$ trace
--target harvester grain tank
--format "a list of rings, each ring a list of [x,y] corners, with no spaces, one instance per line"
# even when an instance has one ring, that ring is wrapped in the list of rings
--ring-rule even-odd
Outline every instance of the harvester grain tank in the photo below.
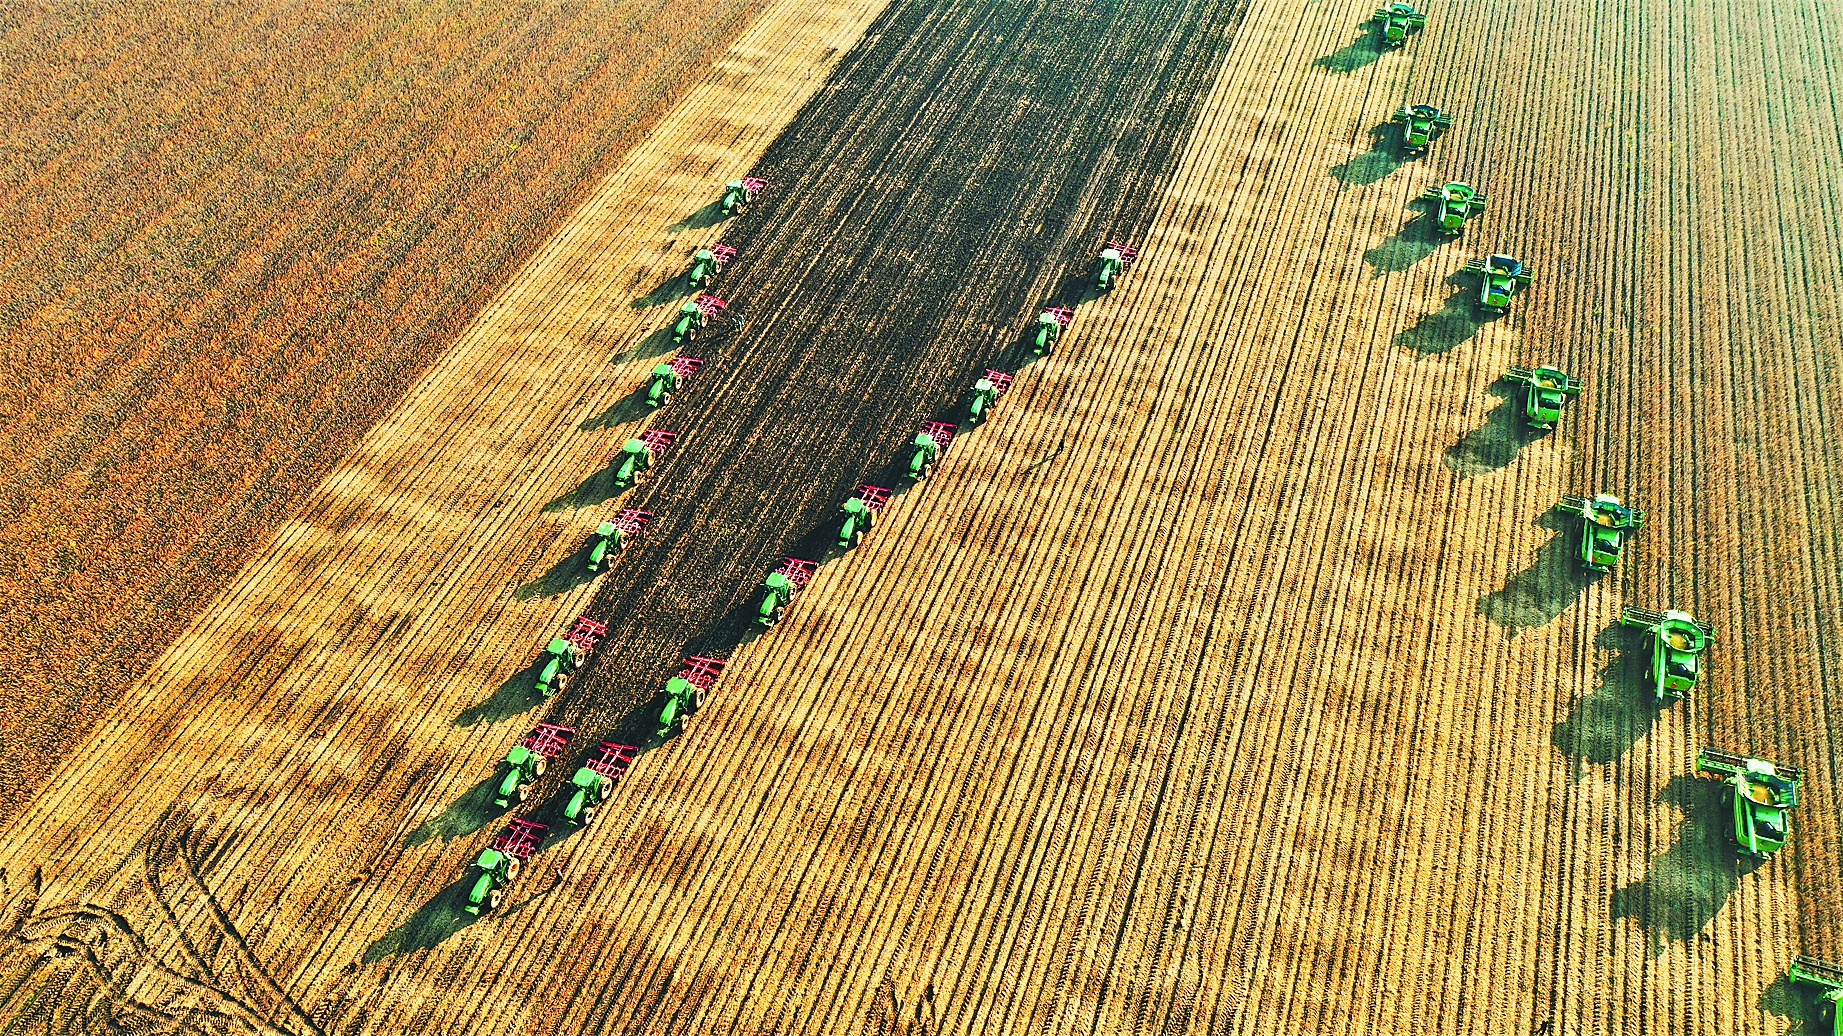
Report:
[[[1645,511],[1625,506],[1615,495],[1598,494],[1593,497],[1564,496],[1556,507],[1563,512],[1577,514],[1583,518],[1579,544],[1579,556],[1585,566],[1591,570],[1604,572],[1617,562],[1628,538],[1645,524]]]
[[[541,723],[510,750],[505,758],[506,772],[502,775],[495,794],[494,805],[504,808],[513,800],[523,803],[527,798],[530,784],[546,772],[548,762],[561,752],[573,736],[573,728],[547,723]]]
[[[1534,279],[1521,261],[1507,254],[1497,253],[1485,259],[1474,259],[1467,262],[1465,269],[1480,276],[1478,303],[1484,309],[1498,313],[1507,313],[1510,300]]]
[[[676,433],[649,428],[636,437],[628,439],[611,462],[614,472],[614,485],[617,490],[625,489],[639,481],[651,467],[659,455],[675,441]]]
[[[783,559],[783,563],[767,576],[760,588],[761,592],[758,608],[757,622],[764,627],[771,627],[780,621],[786,608],[811,579],[817,568],[816,562],[789,557]]]
[[[734,247],[724,244],[716,244],[709,248],[699,250],[695,253],[686,275],[687,290],[696,291],[705,287],[717,275],[721,273],[736,256],[737,251]]]
[[[1544,365],[1532,369],[1513,367],[1505,375],[1506,380],[1523,385],[1523,410],[1525,423],[1532,429],[1545,430],[1552,429],[1569,397],[1577,395],[1583,390],[1581,382],[1557,368]]]
[[[887,503],[891,489],[862,483],[854,493],[840,508],[838,545],[848,549],[856,547],[865,535],[874,528],[879,514]]]
[[[912,442],[905,472],[908,478],[915,481],[925,479],[930,473],[934,464],[951,442],[956,426],[950,423],[935,421],[929,421],[924,423]]]
[[[1419,198],[1438,202],[1435,212],[1437,229],[1444,235],[1456,235],[1463,231],[1468,219],[1485,212],[1488,198],[1464,182],[1453,181],[1434,188],[1430,188]]]
[[[983,422],[989,413],[992,406],[1007,392],[1013,381],[1013,376],[1009,373],[987,369],[975,383],[970,397],[968,418],[969,424],[977,425]]]
[[[684,719],[701,707],[705,695],[720,676],[725,660],[698,656],[693,656],[684,660],[683,668],[667,681],[662,691],[662,704],[659,722],[655,733],[656,737],[665,738],[674,729],[682,726]]]
[[[1117,277],[1136,260],[1139,249],[1116,242],[1109,241],[1099,255],[1096,276],[1096,286],[1099,291],[1104,292],[1111,290]]]
[[[687,379],[702,366],[704,360],[682,355],[655,366],[645,388],[645,397],[648,405],[656,409],[670,404],[676,393],[682,389]]]
[[[767,186],[767,181],[756,177],[746,177],[727,182],[720,204],[721,212],[725,218],[745,211]]]
[[[1706,746],[1697,757],[1697,771],[1721,777],[1728,785],[1733,807],[1733,838],[1740,852],[1750,857],[1765,858],[1781,849],[1789,838],[1789,811],[1797,805],[1797,793],[1804,776],[1801,769]]]
[[[1425,152],[1433,140],[1452,124],[1453,119],[1451,114],[1433,106],[1422,103],[1397,109],[1392,116],[1392,121],[1403,125],[1403,149],[1412,154]]]
[[[1819,1032],[1834,1036],[1843,1036],[1843,983],[1843,967],[1811,956],[1797,955],[1788,970],[1791,981],[1815,987],[1819,999],[1823,1001]]]
[[[536,682],[536,691],[547,697],[563,689],[569,678],[581,669],[607,632],[607,625],[579,615],[568,631],[550,641],[542,657]]]
[[[1392,2],[1376,10],[1369,20],[1379,24],[1383,45],[1389,48],[1402,47],[1410,33],[1424,26],[1428,16],[1408,3]]]
[[[514,819],[476,859],[475,866],[480,872],[470,889],[463,911],[475,915],[497,909],[501,904],[504,893],[519,877],[524,863],[536,850],[547,827],[529,821]]]
[[[1062,334],[1067,328],[1073,317],[1073,310],[1065,307],[1048,307],[1039,316],[1036,323],[1033,350],[1036,355],[1048,355]]]
[[[624,551],[633,538],[637,536],[652,516],[651,512],[629,508],[620,510],[614,518],[599,523],[593,532],[590,542],[586,567],[589,572],[596,573],[606,566],[610,555]]]
[[[609,796],[615,783],[624,775],[638,750],[637,746],[604,741],[576,772],[571,781],[571,793],[564,809],[564,819],[572,824],[585,825],[592,822],[601,805]]]
[[[1656,702],[1663,703],[1668,699],[1681,700],[1687,697],[1698,681],[1700,673],[1700,656],[1713,639],[1711,625],[1696,622],[1690,614],[1675,609],[1661,612],[1628,607],[1621,611],[1621,624],[1641,627],[1651,635],[1651,682]]]

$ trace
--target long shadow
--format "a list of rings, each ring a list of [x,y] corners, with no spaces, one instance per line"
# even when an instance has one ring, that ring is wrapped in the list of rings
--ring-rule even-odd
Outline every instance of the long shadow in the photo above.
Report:
[[[1456,290],[1445,300],[1441,309],[1426,315],[1412,327],[1397,334],[1392,342],[1395,346],[1414,350],[1423,357],[1446,353],[1472,337],[1487,322],[1488,316],[1477,307],[1472,286],[1463,271],[1456,271],[1445,280],[1447,284],[1455,286]]]
[[[704,229],[717,225],[725,220],[721,210],[721,200],[719,197],[665,228],[670,232],[676,232],[693,229]]]
[[[1515,459],[1523,445],[1535,437],[1523,422],[1517,391],[1501,380],[1492,385],[1488,390],[1502,401],[1488,412],[1483,423],[1462,437],[1444,452],[1443,461],[1446,467],[1462,477],[1473,477],[1502,469]]]
[[[1557,533],[1539,548],[1531,566],[1513,576],[1503,588],[1481,597],[1477,605],[1479,612],[1508,631],[1511,636],[1521,629],[1542,625],[1554,619],[1575,602],[1583,590],[1600,575],[1582,566],[1576,553],[1578,530],[1566,516],[1551,508],[1536,519],[1534,524]]]
[[[586,544],[553,565],[544,575],[520,585],[513,594],[515,600],[524,601],[561,594],[593,580],[596,574],[588,571],[587,566],[588,555]],[[612,560],[605,556],[604,561]]]
[[[1781,972],[1774,981],[1763,990],[1757,1008],[1763,1013],[1790,1020],[1793,1026],[1786,1030],[1785,1036],[1814,1036],[1832,1031],[1824,1026],[1828,1022],[1826,1004],[1815,994],[1793,982],[1787,973]]]
[[[613,465],[604,463],[586,478],[575,488],[557,497],[543,505],[542,512],[554,513],[559,511],[592,507],[605,503],[629,491],[615,486]]]
[[[485,700],[464,710],[452,721],[455,727],[469,727],[482,723],[494,722],[522,714],[542,703],[543,697],[536,687],[536,668],[535,664],[525,666],[505,681]]]
[[[402,843],[404,848],[413,848],[439,837],[445,843],[457,837],[474,833],[505,812],[505,808],[495,806],[492,799],[500,776],[496,772],[459,796],[441,812],[407,834]]]
[[[1741,879],[1762,862],[1737,855],[1728,840],[1733,821],[1724,783],[1681,773],[1667,784],[1659,800],[1677,807],[1685,816],[1672,847],[1651,859],[1644,879],[1616,890],[1609,901],[1613,918],[1633,918],[1650,936],[1653,957],[1661,955],[1669,942],[1686,942],[1704,930],[1737,888]]]
[[[1398,136],[1393,123],[1385,122],[1372,127],[1368,131],[1371,149],[1331,168],[1330,175],[1344,185],[1373,185],[1399,169],[1412,159],[1400,152]]]
[[[1643,689],[1649,656],[1648,643],[1634,647],[1635,638],[1626,636],[1627,628],[1615,622],[1595,637],[1595,647],[1618,652],[1600,672],[1596,689],[1576,702],[1568,717],[1553,727],[1550,739],[1555,748],[1575,762],[1574,779],[1579,780],[1584,774],[1583,764],[1605,765],[1624,755],[1653,727],[1659,710]]]
[[[630,301],[630,309],[641,310],[658,307],[678,300],[691,293],[687,285],[687,274],[679,273],[662,282],[644,295]]]
[[[474,874],[470,872],[467,876],[445,887],[415,911],[401,924],[372,942],[363,953],[362,959],[365,964],[373,964],[388,957],[433,948],[479,919],[461,910]]]
[[[1314,60],[1313,65],[1327,70],[1334,74],[1349,74],[1378,60],[1385,52],[1378,42],[1376,32],[1366,24],[1351,42],[1336,52]]]
[[[614,361],[622,363],[656,357],[672,351],[679,347],[672,339],[672,329],[670,323],[657,329],[626,352],[618,355]]]
[[[1405,271],[1435,253],[1448,240],[1437,230],[1437,219],[1423,211],[1418,212],[1393,235],[1376,247],[1365,251],[1363,259],[1373,270],[1372,277],[1379,277],[1386,273]]]
[[[578,426],[578,431],[605,430],[636,421],[650,414],[653,408],[647,404],[644,385],[615,402],[602,412],[587,419]]]

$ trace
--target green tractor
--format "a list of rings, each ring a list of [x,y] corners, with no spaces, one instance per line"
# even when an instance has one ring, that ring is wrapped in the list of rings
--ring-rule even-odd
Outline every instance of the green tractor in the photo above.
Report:
[[[1048,307],[1042,312],[1037,320],[1033,346],[1033,353],[1040,356],[1049,354],[1056,342],[1072,320],[1074,310],[1064,307]]]
[[[700,359],[681,355],[655,366],[645,388],[645,397],[649,406],[656,409],[670,404],[687,379],[701,367],[704,362]]]
[[[710,319],[728,308],[724,300],[708,294],[699,294],[695,299],[686,301],[681,305],[677,319],[672,326],[671,337],[673,345],[677,346],[689,341],[695,341],[699,335],[709,324]]]
[[[930,473],[934,464],[950,443],[956,426],[950,423],[935,421],[929,421],[924,423],[912,442],[906,472],[907,477],[914,481],[924,480]]]
[[[725,660],[696,656],[685,659],[684,668],[667,681],[662,692],[662,706],[655,737],[662,739],[681,727],[686,717],[696,712],[702,705],[704,696],[720,676]]]
[[[1789,970],[1789,977],[1793,982],[1806,984],[1816,987],[1820,999],[1824,1002],[1822,1010],[1822,1031],[1833,1036],[1843,1036],[1843,984],[1843,967],[1811,956],[1796,955]]]
[[[1098,261],[1096,277],[1096,288],[1103,293],[1111,290],[1118,275],[1134,262],[1138,254],[1138,249],[1116,242],[1109,241],[1101,252]]]
[[[638,750],[637,746],[603,741],[597,750],[577,771],[571,781],[571,794],[564,808],[564,819],[572,824],[586,825],[592,821],[600,806],[610,795],[614,784],[624,775]]]
[[[1452,181],[1426,191],[1416,200],[1432,200],[1438,203],[1436,210],[1436,226],[1441,233],[1449,236],[1461,233],[1470,218],[1483,213],[1486,209],[1487,197],[1476,192],[1474,188],[1464,182]]]
[[[1466,262],[1465,271],[1480,274],[1479,306],[1496,313],[1506,313],[1511,298],[1532,282],[1533,276],[1519,259],[1498,252],[1483,260],[1476,259]]]
[[[608,630],[604,623],[579,616],[569,630],[549,642],[541,659],[535,689],[547,698],[562,690],[569,678],[582,668]]]
[[[641,531],[652,516],[651,512],[632,509],[621,509],[613,519],[601,522],[593,532],[588,551],[587,570],[591,573],[597,573],[606,565],[611,552],[617,554],[625,550],[629,542]]]
[[[529,821],[514,819],[476,859],[475,864],[480,873],[471,887],[463,911],[476,916],[499,908],[506,890],[520,875],[523,863],[535,853],[546,827]]]
[[[1425,25],[1428,17],[1408,3],[1392,2],[1376,10],[1369,20],[1379,23],[1384,47],[1395,48],[1404,45],[1409,34]]]
[[[1524,419],[1529,428],[1548,431],[1554,427],[1568,398],[1579,394],[1583,388],[1581,382],[1556,368],[1547,365],[1531,369],[1513,367],[1504,375],[1507,381],[1524,384]]]
[[[687,273],[687,290],[697,291],[703,288],[735,258],[737,251],[734,247],[723,244],[716,244],[710,248],[697,250]]]
[[[762,594],[758,608],[757,622],[764,627],[771,627],[780,621],[786,608],[810,580],[816,571],[817,563],[787,556],[780,566],[766,577],[761,587]]]
[[[756,200],[757,195],[768,185],[765,180],[755,177],[745,177],[727,182],[720,204],[721,213],[724,218],[746,211],[747,207]]]
[[[1412,155],[1425,152],[1433,140],[1452,125],[1453,119],[1451,115],[1434,106],[1422,104],[1398,108],[1392,115],[1392,121],[1403,125],[1403,149]]]
[[[505,808],[515,799],[521,803],[527,800],[530,784],[545,773],[549,761],[562,751],[574,734],[573,728],[547,723],[541,723],[510,750],[504,760],[507,768],[497,787],[494,802],[495,807]]]
[[[1578,554],[1586,568],[1603,573],[1617,562],[1627,538],[1644,525],[1645,512],[1622,504],[1618,498],[1609,494],[1598,494],[1591,498],[1565,495],[1556,507],[1561,511],[1580,515],[1583,520]]]
[[[614,485],[617,492],[637,483],[651,467],[657,456],[675,441],[676,433],[649,428],[637,437],[628,439],[621,450],[611,462],[614,472]]]
[[[1789,838],[1789,811],[1797,805],[1797,790],[1803,779],[1803,770],[1706,746],[1697,757],[1697,771],[1723,778],[1729,784],[1734,812],[1733,838],[1740,852],[1750,857],[1766,858],[1781,849]]]
[[[1688,696],[1699,679],[1699,656],[1713,639],[1711,625],[1696,622],[1688,613],[1675,610],[1660,612],[1627,607],[1621,611],[1621,624],[1641,627],[1652,635],[1651,672],[1655,700],[1660,704],[1669,699],[1682,700]]]
[[[879,513],[887,503],[891,489],[861,483],[853,497],[847,500],[840,508],[839,546],[848,549],[855,548],[861,540],[875,525]]]
[[[970,397],[968,423],[974,425],[982,423],[988,415],[992,406],[1007,392],[1013,381],[1013,376],[1008,373],[987,369],[982,377],[977,380]]]

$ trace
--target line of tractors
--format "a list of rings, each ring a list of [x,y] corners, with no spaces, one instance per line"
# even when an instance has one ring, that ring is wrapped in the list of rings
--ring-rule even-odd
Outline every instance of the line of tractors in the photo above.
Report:
[[[476,858],[463,912],[476,915],[497,909],[528,861],[540,848],[549,826],[524,818],[511,819]],[[505,755],[494,789],[493,805],[504,808],[527,802],[533,785],[576,738],[573,727],[540,722]],[[674,347],[692,343],[729,309],[729,302],[703,291],[739,256],[736,247],[720,243],[695,251],[682,281],[682,291],[695,296],[681,305],[669,332]],[[590,824],[641,749],[637,745],[603,741],[585,757],[572,778],[560,817],[567,826]],[[535,693],[546,699],[556,695],[584,668],[609,630],[605,623],[579,615],[568,629],[551,639],[535,664]],[[694,655],[685,659],[657,694],[658,718],[652,736],[660,741],[673,735],[703,704],[728,660]],[[819,570],[817,561],[786,556],[758,585],[753,622],[772,629]],[[677,437],[677,433],[651,427],[628,439],[607,463],[617,491],[639,484]],[[586,571],[599,574],[644,531],[653,514],[625,507],[595,527],[586,546]],[[875,527],[894,490],[864,482],[839,507],[835,519],[837,546],[852,550]],[[931,419],[922,423],[902,456],[901,473],[912,485],[928,478],[954,438],[958,424]],[[655,366],[638,394],[655,411],[671,404],[706,361],[682,353]],[[976,380],[965,404],[964,421],[980,425],[1013,384],[1014,373],[987,368]],[[1041,312],[1028,339],[1033,355],[1049,355],[1075,316],[1072,308],[1050,305]],[[1093,286],[1107,292],[1138,256],[1137,248],[1109,240],[1096,257]],[[762,178],[748,177],[728,182],[717,205],[724,218],[744,212],[768,185]]]
[[[1800,768],[1707,745],[1696,756],[1696,770],[1725,782],[1732,809],[1732,838],[1740,854],[1764,860],[1783,848],[1790,836],[1790,812],[1797,805],[1804,774]],[[1641,630],[1649,639],[1650,659],[1648,685],[1657,705],[1687,699],[1701,677],[1701,655],[1714,638],[1712,627],[1680,609],[1652,610],[1624,607],[1620,624]],[[1606,492],[1590,496],[1563,495],[1556,509],[1581,518],[1576,551],[1582,565],[1592,572],[1607,572],[1617,562],[1628,541],[1645,523],[1646,514]],[[1503,378],[1520,389],[1523,421],[1532,430],[1552,430],[1567,402],[1581,393],[1582,383],[1556,367],[1544,365],[1531,368],[1512,367]],[[1532,280],[1521,261],[1505,253],[1468,261],[1465,269],[1481,275],[1478,305],[1496,313],[1506,312],[1510,298]],[[1471,219],[1485,212],[1487,197],[1465,182],[1449,181],[1424,193],[1419,199],[1434,202],[1435,226],[1444,235],[1459,235]],[[1815,986],[1826,1003],[1833,1036],[1843,1036],[1843,967],[1800,954],[1789,968],[1792,980]],[[1453,124],[1454,114],[1426,103],[1397,108],[1390,120],[1402,126],[1402,149],[1411,156],[1426,153],[1432,141]],[[1426,23],[1427,15],[1405,2],[1390,2],[1370,17],[1379,27],[1383,48],[1399,48]]]

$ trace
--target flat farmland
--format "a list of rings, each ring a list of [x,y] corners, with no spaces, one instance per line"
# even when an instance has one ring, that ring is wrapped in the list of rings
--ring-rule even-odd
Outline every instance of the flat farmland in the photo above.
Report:
[[[593,193],[161,659],[0,840],[7,887],[0,1015],[24,1031],[157,1030],[881,1033],[1102,1032],[1780,1033],[1816,1030],[1809,1003],[1781,977],[1793,952],[1843,957],[1837,828],[1835,450],[1840,130],[1821,6],[1444,4],[1403,50],[1381,53],[1359,26],[1365,4],[933,3],[770,5],[632,156]],[[553,825],[503,912],[466,925],[456,917],[468,861],[502,822],[488,795],[495,759],[537,719],[573,725],[578,742],[514,814]],[[1764,866],[1736,864],[1717,788],[1690,775],[1705,742],[1806,767],[1793,845]],[[1015,371],[1013,389],[849,556],[826,548],[829,517],[857,481],[892,483],[901,446],[923,418],[954,419],[985,366]],[[742,254],[717,285],[743,323],[690,348],[707,363],[673,405],[649,418],[630,396],[656,358],[688,250],[722,237]],[[1616,625],[1621,605],[1692,610],[1718,637],[1694,699],[1661,711],[1644,704],[1642,639]],[[1649,510],[1649,522],[1612,575],[1583,578],[1554,500],[1604,489]],[[644,747],[595,826],[567,831],[558,794],[585,746],[612,736]],[[1552,435],[1523,437],[1500,373],[1546,360],[1582,376],[1586,389]],[[656,687],[688,653],[728,657],[724,678],[680,737],[647,738]],[[530,692],[536,648],[578,612],[611,626],[588,674],[548,701]],[[1525,258],[1537,280],[1508,316],[1487,321],[1470,305],[1464,260],[1500,249]],[[1431,236],[1411,200],[1449,177],[1479,183],[1491,206],[1458,240]],[[753,587],[784,553],[823,562],[780,627],[752,630]],[[599,579],[580,570],[587,530],[619,505],[654,511],[646,536]],[[617,497],[601,462],[642,424],[679,433],[647,484]],[[1388,113],[1417,100],[1454,109],[1455,128],[1412,162],[1393,148]],[[1094,248],[1114,236],[1144,250],[1112,294],[1082,289]],[[772,184],[750,213],[717,226],[710,185],[750,169]],[[1071,334],[1035,361],[1019,342],[1039,306],[1074,304]]]

